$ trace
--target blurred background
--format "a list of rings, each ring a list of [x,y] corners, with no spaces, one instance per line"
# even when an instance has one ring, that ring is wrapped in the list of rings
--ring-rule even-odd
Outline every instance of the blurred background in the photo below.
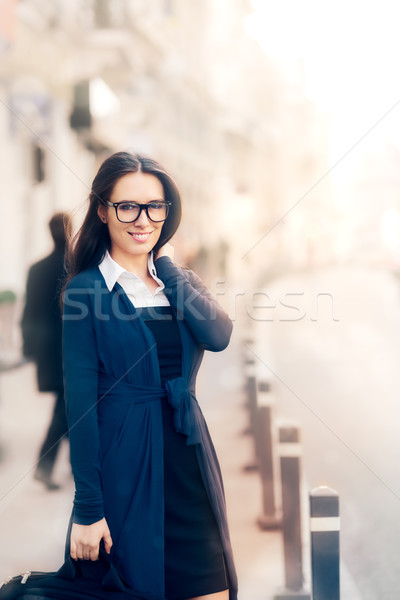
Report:
[[[234,349],[213,366],[206,361],[205,374],[219,382],[224,407],[241,394],[240,346],[243,335],[250,336],[259,367],[272,378],[277,398],[276,414],[300,423],[304,447],[304,477],[306,489],[325,483],[339,491],[342,505],[342,557],[345,571],[364,599],[393,599],[400,586],[397,543],[400,533],[400,510],[398,375],[400,320],[398,278],[400,263],[400,86],[397,75],[399,9],[395,1],[383,0],[378,5],[359,1],[173,0],[0,0],[0,364],[0,474],[1,484],[0,519],[3,529],[2,575],[12,574],[22,545],[31,559],[32,545],[23,540],[30,514],[29,539],[43,540],[43,502],[55,547],[60,548],[71,499],[67,451],[57,474],[70,494],[47,496],[30,480],[36,452],[51,406],[51,399],[38,396],[32,364],[10,368],[21,356],[20,322],[28,267],[52,250],[48,221],[56,211],[70,212],[75,230],[83,218],[91,182],[100,162],[114,151],[130,149],[154,156],[171,172],[182,192],[184,217],[174,241],[178,260],[199,272],[235,321]],[[238,408],[227,425],[210,400],[209,379],[202,375],[205,402],[227,470],[227,493],[231,500],[239,568],[246,586],[257,580],[247,598],[266,592],[266,571],[246,568],[260,562],[269,540],[255,541],[254,522],[235,506],[237,488],[252,490],[248,477],[236,469],[244,460],[236,443],[219,430],[223,425],[237,434],[242,416]],[[47,549],[38,557],[60,558]],[[236,448],[236,463],[231,465],[232,448]],[[254,544],[254,554],[241,550]]]

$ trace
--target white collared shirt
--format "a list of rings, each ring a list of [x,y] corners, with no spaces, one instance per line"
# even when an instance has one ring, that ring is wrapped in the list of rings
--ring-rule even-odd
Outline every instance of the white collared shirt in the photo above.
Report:
[[[153,258],[153,250],[148,255],[148,270],[150,275],[158,284],[157,289],[152,293],[139,276],[126,270],[115,261],[107,251],[103,260],[98,266],[103,276],[109,291],[112,290],[116,282],[120,284],[127,295],[135,307],[162,306],[167,306],[170,304],[166,296],[163,291],[165,287],[163,283],[157,276]]]

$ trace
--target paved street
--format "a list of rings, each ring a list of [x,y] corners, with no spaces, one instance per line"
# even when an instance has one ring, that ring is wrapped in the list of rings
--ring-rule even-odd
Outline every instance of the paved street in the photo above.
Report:
[[[392,600],[398,597],[400,586],[400,558],[398,550],[400,535],[400,405],[399,400],[400,378],[400,287],[394,276],[384,270],[349,267],[330,269],[286,277],[267,286],[269,301],[263,304],[277,308],[257,309],[260,318],[262,310],[269,321],[254,321],[257,343],[252,346],[258,357],[257,363],[264,373],[271,376],[277,401],[275,418],[295,421],[300,425],[304,449],[303,470],[306,489],[326,484],[339,491],[341,508],[341,545],[343,561],[364,600]],[[317,315],[316,302],[319,293],[319,310]]]

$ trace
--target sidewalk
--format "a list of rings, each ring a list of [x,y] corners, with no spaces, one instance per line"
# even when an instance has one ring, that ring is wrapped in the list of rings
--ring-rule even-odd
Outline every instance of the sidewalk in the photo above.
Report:
[[[55,470],[55,479],[63,485],[62,490],[48,493],[43,486],[33,480],[33,473],[40,444],[44,435],[51,415],[53,400],[51,394],[39,394],[36,390],[35,368],[30,363],[18,369],[0,375],[0,444],[2,448],[2,460],[0,464],[0,529],[2,542],[0,552],[0,581],[6,577],[27,570],[52,570],[59,567],[63,559],[63,549],[66,530],[71,509],[73,493],[73,483],[68,462],[68,449],[66,443],[61,449],[61,454]]]
[[[52,396],[36,392],[34,365],[28,364],[21,369],[0,375],[0,444],[4,446],[4,458],[0,465],[0,527],[2,543],[0,553],[0,579],[27,570],[54,570],[62,563],[65,536],[73,498],[73,483],[69,468],[67,445],[63,447],[53,478],[63,486],[60,491],[46,492],[43,487],[31,478],[38,449],[46,428],[52,406]],[[243,468],[252,458],[251,437],[241,435],[247,424],[247,415],[243,407],[244,400],[243,379],[238,335],[235,331],[230,347],[222,353],[207,353],[199,377],[197,395],[204,412],[220,461],[224,477],[231,533],[238,574],[241,600],[269,600],[284,582],[281,536],[279,532],[261,532],[255,523],[261,509],[261,490],[257,473],[244,473]]]

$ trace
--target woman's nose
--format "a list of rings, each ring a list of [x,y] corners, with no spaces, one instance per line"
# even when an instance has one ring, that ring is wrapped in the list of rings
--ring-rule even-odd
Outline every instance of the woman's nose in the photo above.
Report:
[[[138,218],[135,222],[136,225],[143,226],[147,226],[150,222],[150,221],[147,215],[146,210],[142,209],[140,214]]]

